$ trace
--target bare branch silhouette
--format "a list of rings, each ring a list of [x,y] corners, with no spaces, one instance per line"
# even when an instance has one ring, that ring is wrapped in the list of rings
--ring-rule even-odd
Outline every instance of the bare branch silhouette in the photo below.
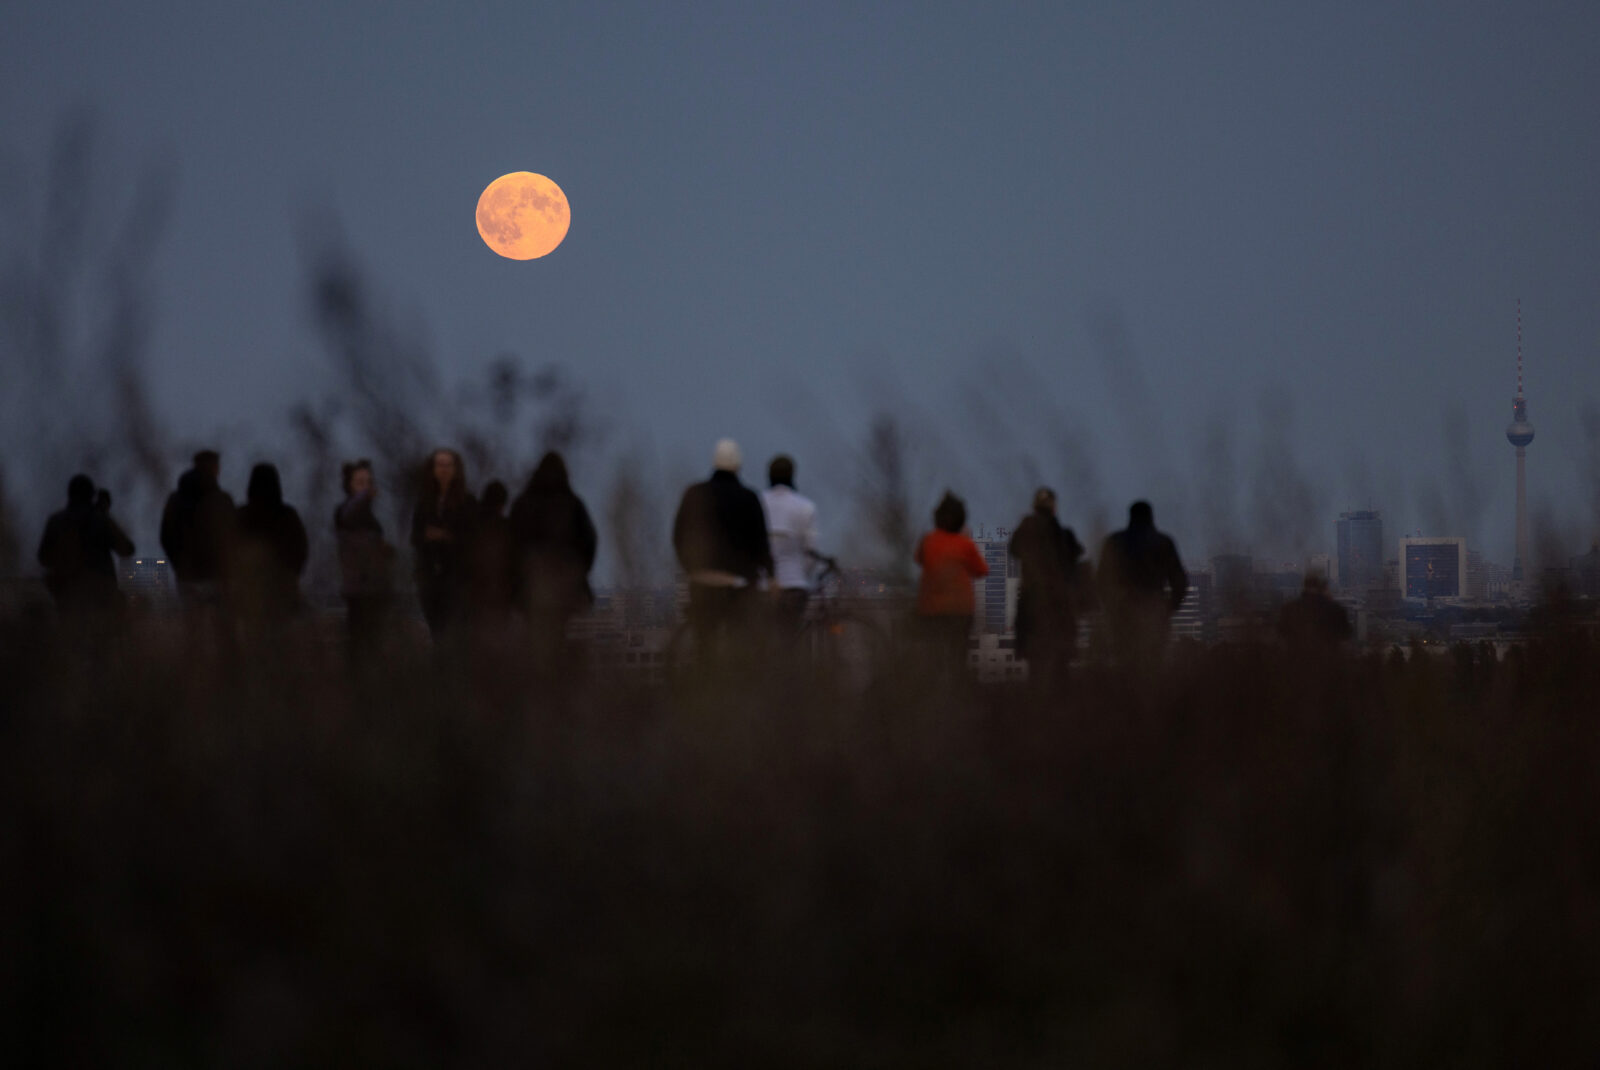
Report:
[[[176,167],[170,154],[157,154],[137,176],[128,202],[119,201],[120,184],[98,179],[105,155],[101,125],[92,109],[79,108],[62,119],[50,154],[43,197],[36,206],[24,199],[12,203],[19,243],[0,276],[0,344],[12,358],[1,362],[10,374],[4,393],[14,410],[8,423],[31,462],[13,494],[31,510],[55,498],[67,469],[89,468],[101,482],[115,485],[124,508],[136,513],[164,490],[171,446],[149,398],[144,365],[153,323],[150,264],[170,224],[176,189]],[[37,224],[29,225],[29,209],[37,210]]]
[[[897,584],[909,583],[911,558],[914,542],[909,495],[907,444],[904,432],[894,417],[886,412],[873,417],[866,443],[867,463],[855,490],[856,505],[880,549],[882,565]]]

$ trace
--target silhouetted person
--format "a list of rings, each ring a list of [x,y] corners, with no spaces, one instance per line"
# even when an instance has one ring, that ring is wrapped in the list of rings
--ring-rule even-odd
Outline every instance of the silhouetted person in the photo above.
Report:
[[[414,565],[419,601],[433,638],[438,641],[460,621],[466,607],[469,580],[469,554],[477,517],[477,503],[466,487],[464,468],[459,454],[449,449],[437,449],[430,456],[422,477],[423,488],[412,519],[411,542],[415,552]]]
[[[795,464],[789,456],[779,455],[769,463],[769,488],[761,496],[773,564],[779,626],[789,633],[797,631],[804,616],[810,592],[811,569],[817,554],[816,504],[795,490]]]
[[[88,475],[78,474],[69,479],[67,507],[49,516],[36,557],[45,571],[45,583],[60,610],[74,613],[115,611],[120,605],[113,554],[127,558],[134,552],[134,545],[104,511],[96,507],[94,484]]]
[[[510,526],[505,511],[509,496],[505,483],[493,480],[484,486],[479,502],[475,533],[470,554],[470,595],[473,614],[478,623],[491,629],[498,629],[506,623],[512,604],[515,583]]]
[[[947,491],[934,511],[934,529],[920,539],[915,551],[915,561],[921,567],[917,603],[917,611],[938,671],[959,676],[964,673],[967,663],[968,645],[975,609],[974,581],[987,575],[988,567],[976,545],[965,530],[966,510],[963,500]]]
[[[714,448],[714,470],[707,481],[691,485],[683,494],[674,522],[673,545],[679,562],[688,576],[689,600],[688,614],[698,650],[708,651],[738,629],[749,626],[756,584],[761,573],[772,575],[774,568],[764,513],[759,496],[738,479],[742,458],[738,445],[731,439],[721,439]]]
[[[181,475],[176,489],[167,500],[161,523],[161,545],[174,570],[181,602],[189,610],[214,609],[220,604],[221,586],[235,533],[236,517],[233,499],[219,487],[220,457],[215,451],[205,450],[194,455],[192,468]]]
[[[1032,512],[1020,522],[1009,543],[1009,552],[1022,565],[1015,620],[1016,654],[1028,661],[1030,680],[1050,689],[1065,682],[1076,647],[1079,592],[1077,588],[1080,561],[1084,551],[1074,532],[1057,521],[1057,498],[1050,488],[1040,488],[1034,495]]]
[[[526,614],[541,669],[554,669],[565,646],[566,626],[571,617],[588,609],[594,600],[588,577],[594,562],[598,543],[596,531],[584,502],[571,488],[567,468],[561,455],[553,450],[543,456],[510,510],[510,534],[519,606]]]
[[[1151,505],[1139,500],[1130,506],[1128,527],[1107,537],[1102,548],[1096,581],[1113,645],[1119,659],[1127,664],[1153,666],[1163,659],[1170,628],[1170,616],[1181,606],[1188,589],[1188,580],[1173,539],[1155,529]]]
[[[1282,606],[1278,619],[1278,633],[1290,648],[1301,651],[1333,650],[1351,636],[1352,629],[1346,609],[1329,596],[1327,582],[1321,575],[1309,574],[1305,577],[1300,597]]]
[[[393,575],[394,547],[385,540],[382,527],[374,512],[377,489],[371,462],[364,459],[342,465],[342,479],[345,499],[335,510],[334,523],[341,574],[341,592],[347,607],[347,625],[351,656],[358,660],[368,657],[380,646],[388,626],[393,600]]]
[[[308,557],[308,539],[298,512],[283,501],[280,475],[274,465],[263,463],[253,466],[248,484],[246,504],[237,510],[234,555],[229,571],[230,596],[237,611],[248,617],[281,619],[293,613],[300,605],[299,579]]]

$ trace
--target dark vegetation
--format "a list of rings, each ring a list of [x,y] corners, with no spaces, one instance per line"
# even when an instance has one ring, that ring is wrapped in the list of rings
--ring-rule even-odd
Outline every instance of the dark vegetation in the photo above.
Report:
[[[911,664],[862,697],[769,671],[666,689],[606,678],[543,683],[501,666],[456,664],[416,649],[374,676],[350,678],[333,650],[309,637],[261,644],[230,669],[150,635],[92,659],[36,630],[11,630],[0,647],[0,856],[6,1049],[77,1065],[1369,1065],[1574,1065],[1600,1041],[1600,816],[1593,799],[1600,658],[1592,639],[1553,634],[1497,662],[1464,645],[1447,657],[1358,657],[1290,663],[1268,646],[1183,650],[1159,680],[1086,667],[1059,701],[1037,702],[1010,687],[949,694]]]

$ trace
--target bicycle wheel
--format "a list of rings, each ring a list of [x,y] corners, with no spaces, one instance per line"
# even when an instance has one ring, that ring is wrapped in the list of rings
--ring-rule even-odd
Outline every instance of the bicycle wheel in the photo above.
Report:
[[[849,613],[808,621],[799,636],[800,648],[820,683],[850,693],[859,693],[869,686],[883,667],[887,641],[878,626],[865,619]]]

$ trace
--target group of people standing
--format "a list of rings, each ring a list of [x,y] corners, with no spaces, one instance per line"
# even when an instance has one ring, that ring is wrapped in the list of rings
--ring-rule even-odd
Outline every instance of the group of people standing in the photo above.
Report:
[[[1079,617],[1092,605],[1103,609],[1116,656],[1129,663],[1157,664],[1169,633],[1170,618],[1188,594],[1189,582],[1173,540],[1155,528],[1152,507],[1142,500],[1131,507],[1128,526],[1105,539],[1097,572],[1084,561],[1084,548],[1072,530],[1058,522],[1056,494],[1041,487],[1007,547],[1020,564],[1021,580],[1015,623],[1017,655],[1029,662],[1030,673],[1047,686],[1063,681],[1076,651]],[[805,611],[812,562],[817,559],[815,505],[795,490],[793,459],[779,455],[768,468],[770,488],[758,495],[739,480],[741,457],[737,443],[724,439],[715,446],[711,478],[687,488],[674,521],[673,544],[689,582],[689,619],[701,644],[747,629],[763,575],[773,593],[779,623],[796,625]],[[916,604],[921,633],[939,663],[964,666],[976,608],[975,582],[988,575],[988,565],[969,532],[965,502],[947,491],[933,512],[934,527],[915,545],[914,560],[921,567]]]
[[[675,555],[688,580],[688,622],[695,633],[697,648],[703,650],[749,631],[763,575],[772,598],[773,615],[780,628],[798,628],[809,598],[811,566],[818,557],[817,511],[813,502],[795,490],[795,462],[781,454],[768,465],[769,488],[759,495],[738,478],[743,456],[735,441],[723,438],[714,448],[712,473],[707,480],[691,485],[683,494],[672,525]]]
[[[452,449],[437,449],[426,459],[409,530],[417,598],[431,636],[438,644],[506,625],[514,610],[523,614],[542,657],[558,657],[568,618],[592,605],[593,595],[588,580],[598,547],[597,533],[585,504],[571,488],[566,463],[558,452],[545,453],[514,502],[503,482],[491,479],[477,497],[470,489],[462,457]],[[370,648],[381,636],[392,610],[394,548],[387,542],[376,513],[377,484],[370,461],[360,460],[343,466],[344,500],[334,512],[343,595],[347,605],[351,643],[358,649]]]
[[[545,454],[514,501],[498,479],[472,494],[460,454],[441,448],[430,454],[421,472],[409,533],[418,602],[435,642],[472,632],[472,624],[500,625],[519,612],[544,655],[558,658],[569,619],[594,601],[589,579],[599,539],[560,453]],[[762,589],[769,614],[782,628],[797,629],[805,614],[818,552],[817,506],[796,490],[794,459],[780,454],[768,464],[768,487],[759,494],[741,481],[742,454],[735,441],[717,442],[710,477],[685,489],[673,522],[675,555],[688,580],[688,622],[703,645],[749,631]],[[1022,573],[1016,617],[1017,652],[1041,679],[1063,678],[1076,649],[1077,621],[1091,601],[1103,607],[1117,648],[1135,659],[1158,657],[1170,615],[1183,600],[1189,584],[1172,540],[1155,529],[1149,504],[1134,503],[1127,528],[1108,537],[1093,575],[1074,531],[1058,522],[1056,494],[1042,487],[1008,545]],[[279,472],[271,463],[254,465],[241,507],[220,485],[220,455],[205,449],[181,476],[163,511],[160,541],[176,575],[180,602],[188,615],[277,621],[297,611],[308,539],[298,511],[284,502]],[[395,553],[376,511],[378,484],[371,461],[357,460],[342,466],[343,498],[332,519],[352,649],[369,652],[385,632],[393,606]],[[109,496],[81,474],[69,482],[67,508],[50,517],[38,555],[52,593],[64,610],[119,606],[113,555],[132,555],[135,547],[110,515]],[[989,569],[966,527],[965,504],[946,492],[914,552],[921,571],[916,606],[925,637],[953,663],[964,663],[975,609],[974,585]]]
[[[207,449],[194,455],[193,466],[180,477],[163,510],[159,540],[177,579],[180,599],[187,612],[216,614],[225,610],[244,618],[274,620],[290,616],[299,606],[299,580],[310,554],[307,534],[298,512],[284,502],[280,475],[274,464],[255,464],[248,480],[245,503],[240,507],[220,485],[220,454]]]
[[[471,622],[503,622],[515,607],[525,613],[535,635],[556,644],[568,618],[592,602],[588,578],[597,547],[597,535],[585,505],[571,489],[563,457],[552,451],[540,461],[517,500],[509,503],[505,484],[492,480],[478,499],[470,491],[459,453],[441,448],[427,458],[409,529],[417,596],[431,634],[439,642],[462,633]],[[227,636],[235,623],[281,623],[301,608],[300,581],[308,561],[309,539],[298,511],[285,503],[277,467],[263,462],[252,469],[243,506],[220,486],[221,458],[216,451],[202,450],[179,479],[162,513],[160,542],[175,577],[179,603],[187,619],[212,622]],[[69,480],[67,507],[50,517],[38,553],[48,587],[63,613],[115,614],[123,605],[112,556],[132,556],[135,546],[110,515],[109,498],[86,474]],[[395,548],[387,539],[377,512],[378,484],[371,461],[363,459],[342,465],[343,498],[332,516],[352,650],[371,653],[393,620]]]
[[[469,490],[461,457],[454,450],[439,449],[430,456],[409,531],[417,593],[423,615],[436,641],[471,620],[499,623],[515,607],[525,612],[536,635],[552,642],[564,631],[567,619],[590,606],[593,596],[588,580],[599,540],[586,505],[571,488],[567,466],[559,453],[549,452],[541,460],[514,502],[502,481],[491,480],[479,498]]]
[[[67,506],[49,517],[38,550],[38,561],[45,570],[45,585],[61,609],[80,613],[114,611],[120,604],[113,555],[130,556],[135,546],[110,514],[110,492],[98,490],[89,476],[80,474],[69,479]]]
[[[564,458],[553,450],[544,455],[513,502],[503,482],[491,479],[478,498],[469,491],[461,458],[454,450],[438,449],[430,456],[409,532],[418,600],[434,640],[462,634],[466,623],[501,627],[515,609],[524,614],[541,658],[558,657],[569,618],[591,606],[594,597],[588,579],[599,544],[596,530],[583,500],[573,491]]]
[[[1021,574],[1014,625],[1017,656],[1029,663],[1030,677],[1047,686],[1063,682],[1077,648],[1078,620],[1091,606],[1102,608],[1115,655],[1127,664],[1158,664],[1169,633],[1170,619],[1188,594],[1188,579],[1173,539],[1155,529],[1152,508],[1145,501],[1132,504],[1127,528],[1109,535],[1101,547],[1098,572],[1084,560],[1085,550],[1072,529],[1059,523],[1055,491],[1043,486],[1035,492],[1030,513],[1017,525],[1008,545],[1008,555],[1018,560]],[[948,491],[933,512],[934,528],[919,540],[914,556],[921,567],[917,608],[930,641],[944,651],[941,660],[964,664],[976,606],[974,582],[988,576],[989,566],[966,528],[966,508],[962,500]]]

